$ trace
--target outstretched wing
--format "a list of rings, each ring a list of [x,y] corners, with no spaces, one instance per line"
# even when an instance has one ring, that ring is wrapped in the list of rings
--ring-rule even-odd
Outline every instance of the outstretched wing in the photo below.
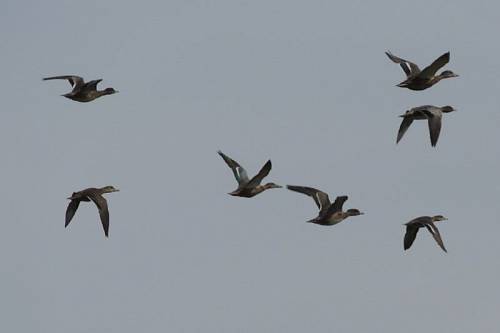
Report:
[[[404,238],[404,250],[405,250],[409,249],[412,245],[415,239],[419,229],[418,227],[410,225],[407,225],[406,230],[406,232]]]
[[[439,69],[449,62],[450,56],[450,55],[449,51],[438,58],[430,65],[425,68],[420,72],[419,77],[429,79],[433,77]]]
[[[398,57],[393,55],[390,51],[387,51],[386,54],[392,61],[400,65],[401,67],[404,71],[407,76],[408,77],[417,75],[420,71],[419,67],[414,63],[404,59]]]
[[[349,196],[337,196],[334,202],[329,208],[329,213],[335,213],[343,210],[342,209],[342,208],[345,201],[347,201],[348,197]]]
[[[86,83],[85,84],[85,89],[93,90],[97,90],[97,84],[101,82],[102,80],[103,79],[99,79],[97,80],[93,80]]]
[[[65,219],[65,227],[67,227],[71,221],[77,210],[79,206],[80,202],[80,200],[78,199],[72,199],[68,205],[66,212]]]
[[[68,80],[71,85],[73,89],[73,90],[81,88],[83,85],[84,87],[84,81],[82,77],[74,75],[65,75],[61,76],[56,76],[43,78],[43,80],[47,80],[62,79]]]
[[[436,146],[440,133],[441,129],[442,115],[443,114],[439,113],[438,114],[429,112],[427,113],[428,117],[428,124],[430,136],[431,144],[434,148]]]
[[[287,189],[304,194],[309,196],[312,197],[316,204],[320,210],[320,212],[322,212],[329,208],[331,204],[328,194],[324,192],[311,187],[297,186],[291,185],[287,185]]]
[[[106,237],[108,237],[109,225],[109,212],[107,202],[105,198],[101,195],[96,192],[92,191],[87,194],[90,199],[95,203],[98,209],[101,221],[104,231]]]
[[[400,143],[399,142],[402,138],[412,123],[413,122],[413,118],[411,117],[403,117],[403,119],[400,126],[397,137],[397,139],[396,143]]]
[[[233,172],[234,176],[238,183],[240,187],[247,184],[249,180],[246,170],[241,166],[237,162],[226,155],[219,150],[218,153],[224,160],[229,167],[230,167]]]
[[[435,240],[440,247],[441,247],[444,252],[447,252],[438,229],[433,222],[431,222],[425,225],[426,227],[432,235]]]
[[[261,184],[262,180],[268,175],[272,167],[272,165],[271,160],[268,160],[258,173],[249,181],[247,185],[250,187],[255,187]]]

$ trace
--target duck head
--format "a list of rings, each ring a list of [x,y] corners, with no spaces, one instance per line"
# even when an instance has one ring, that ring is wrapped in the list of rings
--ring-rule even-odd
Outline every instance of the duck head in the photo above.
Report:
[[[441,111],[447,113],[452,112],[457,110],[455,109],[451,106],[447,106],[449,105],[441,107]]]
[[[283,187],[274,183],[271,182],[266,184],[263,186],[267,189],[276,188],[281,188]]]
[[[354,216],[363,215],[365,214],[357,209],[348,209],[346,212],[347,215],[350,216]]]
[[[108,193],[117,192],[120,190],[118,189],[117,189],[112,186],[106,186],[102,188],[101,187],[101,192],[104,193]]]
[[[103,95],[109,95],[114,94],[119,92],[113,88],[107,88],[102,91],[103,93]]]
[[[447,218],[442,215],[436,215],[432,217],[433,222],[448,220]]]
[[[440,79],[450,78],[454,77],[458,77],[460,75],[456,74],[450,70],[446,70],[444,71],[440,74],[439,75]]]

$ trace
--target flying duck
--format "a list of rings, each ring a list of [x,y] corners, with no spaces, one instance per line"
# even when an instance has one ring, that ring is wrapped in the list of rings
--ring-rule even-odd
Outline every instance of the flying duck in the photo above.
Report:
[[[441,248],[445,252],[447,252],[441,237],[438,229],[433,222],[443,221],[448,219],[441,215],[437,215],[435,216],[424,216],[418,217],[405,224],[406,226],[406,232],[404,238],[404,250],[409,249],[412,245],[416,237],[417,233],[420,228],[424,227],[430,232],[437,243]]]
[[[217,152],[223,158],[226,163],[231,169],[238,183],[238,188],[231,192],[227,194],[234,196],[245,197],[249,198],[254,196],[268,189],[275,188],[280,188],[283,187],[274,183],[269,183],[261,185],[262,180],[268,175],[272,167],[271,161],[269,159],[266,163],[257,174],[250,180],[248,176],[246,170],[242,167],[235,161],[220,151]]]
[[[106,199],[101,194],[115,192],[120,191],[112,186],[106,186],[102,188],[88,188],[78,192],[74,192],[68,199],[71,200],[68,206],[66,211],[65,222],[65,227],[67,227],[71,221],[77,210],[81,201],[87,201],[85,202],[93,201],[97,206],[104,231],[106,237],[108,237],[109,223],[109,214],[108,207]]]
[[[440,134],[442,118],[443,113],[447,113],[451,112],[456,111],[453,107],[449,106],[438,107],[430,105],[424,105],[407,110],[404,115],[400,115],[403,119],[400,126],[397,137],[396,143],[400,143],[399,142],[414,120],[428,120],[428,124],[430,136],[431,144],[434,148],[436,145]]]
[[[439,69],[449,62],[450,54],[449,52],[442,55],[433,62],[433,63],[422,70],[414,63],[398,57],[387,51],[386,54],[392,61],[400,65],[407,77],[407,79],[396,86],[413,90],[423,90],[429,88],[441,80],[447,78],[458,77],[458,75],[449,70],[444,71],[438,75],[435,74]]]
[[[331,203],[327,193],[310,187],[287,185],[287,189],[307,195],[313,198],[320,211],[319,212],[317,217],[306,222],[322,225],[334,225],[339,223],[350,216],[356,216],[365,214],[356,209],[349,209],[343,212],[342,208],[344,203],[348,198],[348,196],[337,196],[334,202]]]
[[[67,98],[80,102],[89,102],[95,100],[95,99],[105,95],[109,95],[119,92],[111,88],[107,88],[103,90],[97,90],[97,84],[102,81],[102,79],[94,80],[88,82],[84,82],[83,78],[78,76],[72,75],[65,75],[61,76],[47,77],[42,79],[45,80],[63,79],[68,80],[72,87],[73,88],[71,92],[61,95]]]

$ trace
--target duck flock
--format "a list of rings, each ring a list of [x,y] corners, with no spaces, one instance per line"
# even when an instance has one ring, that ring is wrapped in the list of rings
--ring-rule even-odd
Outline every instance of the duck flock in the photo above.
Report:
[[[387,57],[395,63],[400,65],[407,78],[396,86],[413,90],[425,90],[436,84],[443,79],[457,77],[458,75],[449,70],[445,70],[439,74],[436,73],[450,61],[450,52],[442,55],[422,70],[414,63],[396,56],[390,52],[386,52]],[[337,196],[332,204],[327,193],[312,187],[292,185],[287,185],[286,188],[292,191],[304,194],[312,198],[319,209],[318,216],[306,222],[327,226],[338,224],[349,217],[363,215],[359,209],[352,208],[344,210],[343,205],[348,199],[347,195]],[[234,196],[251,198],[269,189],[283,187],[273,182],[262,184],[263,179],[268,175],[272,167],[271,160],[268,160],[256,175],[250,178],[244,168],[236,161],[221,151],[217,152],[232,171],[238,184],[237,188],[228,194]],[[424,105],[409,109],[403,114],[399,116],[403,118],[397,134],[396,143],[399,143],[414,120],[427,120],[428,124],[431,146],[436,147],[440,133],[443,113],[449,113],[456,110],[450,105],[442,106]],[[65,221],[65,228],[69,225],[82,201],[93,202],[97,207],[106,238],[109,234],[109,213],[107,201],[102,194],[120,191],[111,185],[100,188],[88,188],[74,193],[68,198],[70,202],[66,210]],[[72,92],[61,95],[77,102],[90,102],[102,96],[118,93],[113,87],[98,91],[97,86],[102,80],[101,79],[85,82],[82,77],[74,75],[45,77],[43,80],[68,80],[72,88]],[[420,228],[426,228],[443,251],[447,252],[443,241],[435,222],[447,220],[443,215],[417,217],[404,224],[406,228],[403,244],[404,250],[410,249]]]

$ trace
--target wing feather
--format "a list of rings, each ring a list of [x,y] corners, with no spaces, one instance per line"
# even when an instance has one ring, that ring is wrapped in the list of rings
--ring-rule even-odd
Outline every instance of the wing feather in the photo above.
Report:
[[[106,237],[108,237],[109,227],[109,212],[107,202],[105,198],[101,195],[96,192],[92,191],[94,192],[89,193],[88,196],[96,205],[98,209],[101,221],[104,231]]]
[[[310,187],[290,185],[286,185],[288,189],[296,192],[304,194],[311,197],[314,201],[320,210],[320,212],[324,211],[330,207],[331,203],[328,194],[324,192],[314,188]]]
[[[425,68],[419,73],[419,77],[429,79],[433,77],[439,69],[448,63],[450,58],[450,53],[448,52],[442,55],[438,58],[431,64]]]
[[[228,156],[223,153],[219,150],[218,153],[223,159],[233,172],[234,176],[238,183],[240,187],[247,184],[249,180],[246,170],[237,162]]]
[[[72,199],[68,205],[65,216],[65,227],[67,227],[71,221],[75,214],[79,206],[80,202],[80,200],[78,199]]]
[[[398,57],[393,55],[390,51],[387,51],[386,54],[393,62],[399,64],[404,71],[408,78],[409,77],[414,76],[420,73],[420,70],[418,66],[414,63],[404,59]]]

